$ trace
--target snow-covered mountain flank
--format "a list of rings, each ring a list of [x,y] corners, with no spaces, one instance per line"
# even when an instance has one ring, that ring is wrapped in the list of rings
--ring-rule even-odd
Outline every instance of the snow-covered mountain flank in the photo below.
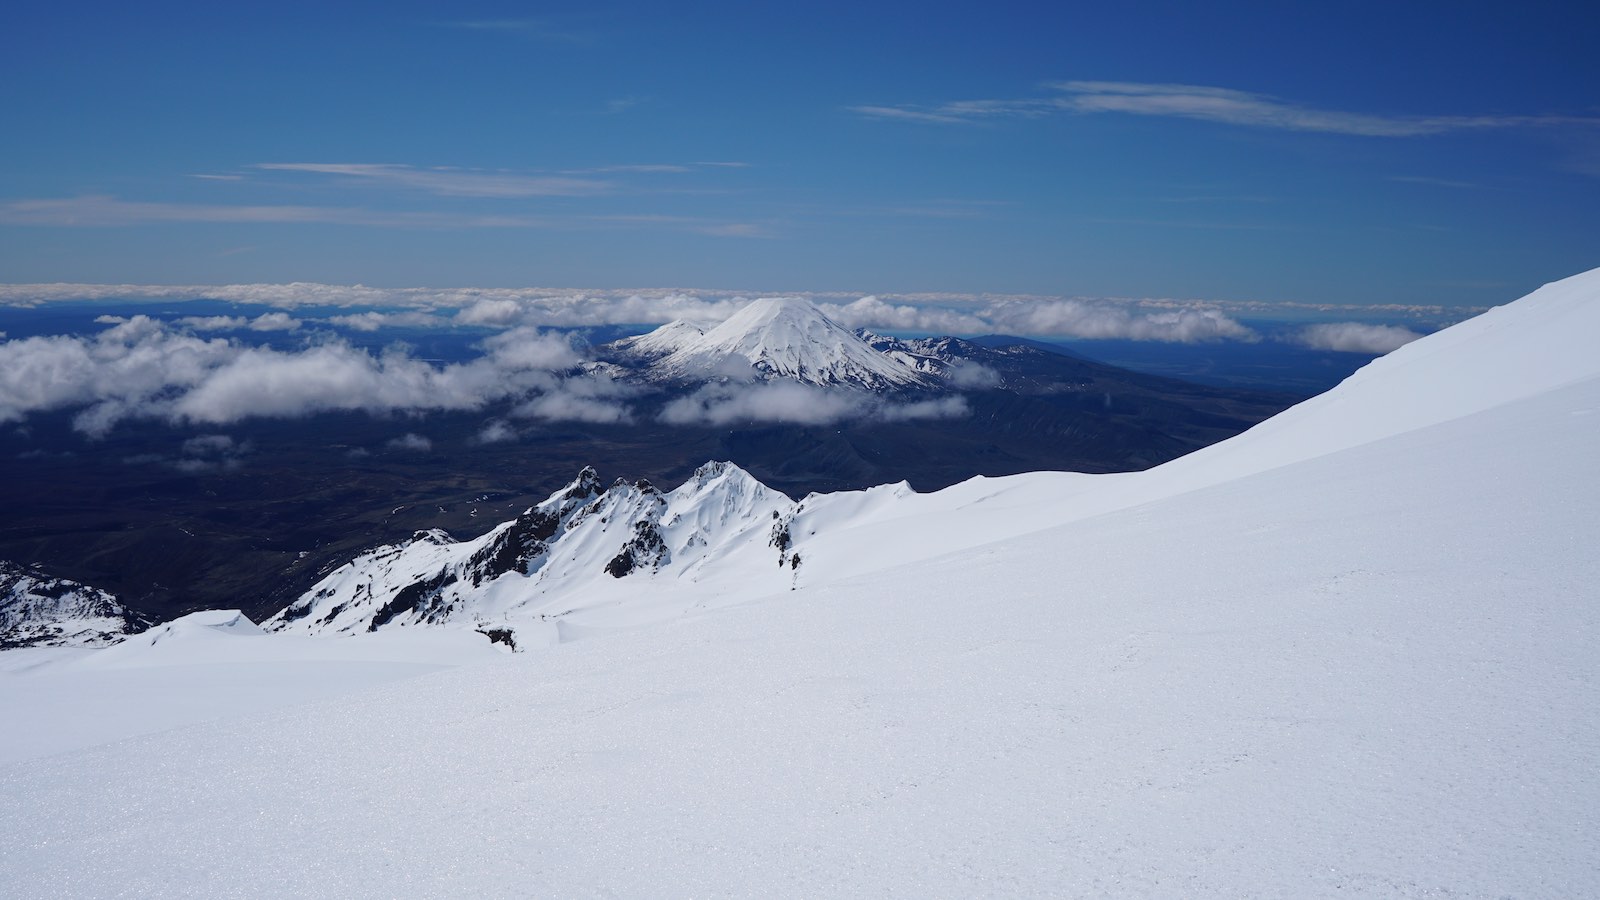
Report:
[[[655,379],[693,381],[721,378],[787,379],[820,386],[846,385],[871,390],[929,386],[931,382],[912,368],[873,349],[857,335],[832,320],[809,301],[799,298],[765,298],[755,300],[707,332],[688,322],[674,321],[647,334],[610,345],[647,365],[648,374]]]
[[[787,527],[797,504],[728,463],[707,463],[679,488],[665,494],[647,482],[618,481],[605,488],[591,468],[549,499],[474,540],[457,543],[441,532],[420,533],[407,543],[373,549],[328,575],[301,599],[264,623],[269,630],[312,635],[340,635],[420,625],[469,625],[516,647],[550,643],[592,607],[613,607],[625,598],[647,608],[658,607],[669,588],[691,593],[703,574],[714,574],[721,583],[736,579],[748,590],[779,590],[791,582],[798,564],[788,549]],[[628,585],[611,584],[627,577]]]
[[[150,626],[150,621],[124,607],[111,593],[67,579],[52,577],[36,569],[0,559],[0,650],[25,646],[93,647],[106,645]]]
[[[1600,480],[1592,476],[1600,439],[1600,270],[1568,279],[1377,360],[1339,388],[1238,437],[1149,471],[1100,476],[1046,473],[973,480],[930,494],[893,486],[784,501],[728,466],[711,466],[671,492],[590,475],[475,542],[430,536],[362,556],[277,633],[253,633],[226,615],[186,625],[169,637],[99,650],[32,649],[0,653],[0,718],[13,725],[0,778],[0,879],[17,895],[827,895],[1544,897],[1600,895],[1600,774]],[[167,731],[153,734],[129,713],[86,720],[64,714],[139,678]],[[526,653],[499,653],[481,633],[508,622]],[[433,585],[369,630],[407,584]],[[230,693],[231,711],[202,703],[220,683],[258,687]]]

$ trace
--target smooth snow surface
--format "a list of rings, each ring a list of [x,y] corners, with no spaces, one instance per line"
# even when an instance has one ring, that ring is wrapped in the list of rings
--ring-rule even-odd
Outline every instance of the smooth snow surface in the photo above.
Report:
[[[1600,478],[1600,357],[1585,344],[1600,331],[1600,270],[1569,280],[1380,359],[1339,388],[1233,440],[1149,472],[1110,476],[1036,475],[977,480],[928,496],[895,486],[804,500],[790,525],[805,560],[793,591],[758,586],[646,627],[581,630],[589,638],[271,710],[0,766],[0,882],[15,896],[855,896],[1576,897],[1600,895]],[[472,636],[446,626],[323,639],[216,629],[223,613],[138,649],[107,677],[125,677],[141,654],[196,654],[229,641],[283,658],[381,640]],[[63,709],[89,693],[103,650],[0,653],[0,699],[53,690]],[[194,677],[152,706],[203,690],[204,667]],[[37,729],[68,729],[72,717],[39,715]],[[635,599],[616,595],[618,623]]]

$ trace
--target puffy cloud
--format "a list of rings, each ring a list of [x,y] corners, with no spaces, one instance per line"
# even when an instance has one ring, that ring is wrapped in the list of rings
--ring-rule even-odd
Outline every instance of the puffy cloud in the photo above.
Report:
[[[212,370],[237,353],[225,340],[209,340],[168,332],[157,322],[141,315],[112,326],[94,338],[63,336],[34,337],[0,343],[0,421],[18,421],[32,411],[86,407],[76,426],[93,435],[102,434],[132,409],[200,384]]]
[[[514,417],[538,419],[544,421],[574,421],[601,424],[627,423],[633,421],[633,411],[624,401],[638,390],[599,373],[583,377],[562,378],[552,375],[544,377],[539,384],[540,393],[511,409]]]
[[[967,361],[959,361],[944,371],[944,378],[954,387],[965,389],[981,390],[999,387],[1003,380],[998,372],[981,364]]]
[[[1294,341],[1312,349],[1379,355],[1386,354],[1424,336],[1405,327],[1352,322],[1309,324],[1294,336]]]
[[[249,326],[251,330],[264,332],[277,331],[289,331],[298,330],[301,326],[301,321],[283,312],[270,312],[261,315],[250,321]]]
[[[178,324],[197,331],[230,331],[249,330],[261,332],[288,331],[298,330],[302,325],[302,321],[282,312],[268,312],[251,319],[238,316],[185,317],[178,320]]]
[[[360,313],[336,316],[321,320],[330,325],[363,332],[373,332],[382,328],[405,327],[446,327],[451,324],[448,320],[432,314],[423,312],[398,312],[365,311]]]
[[[908,403],[898,403],[848,388],[824,388],[791,381],[724,383],[705,386],[691,394],[671,401],[661,410],[660,419],[668,424],[723,426],[744,423],[787,423],[811,425],[826,425],[848,420],[905,421],[920,419],[948,418],[966,415],[969,411],[964,398],[952,397]]]
[[[522,303],[511,299],[482,299],[458,311],[455,316],[456,322],[467,325],[503,326],[512,324],[524,318],[527,310]]]
[[[589,396],[574,392],[555,391],[543,394],[523,403],[512,411],[513,415],[525,418],[534,418],[546,421],[574,421],[601,424],[618,424],[632,421],[632,413],[628,407],[615,401]]]
[[[583,359],[567,336],[526,327],[522,327],[488,337],[482,344],[498,364],[510,369],[562,370],[577,365]]]
[[[878,328],[903,332],[920,332],[930,334],[972,333],[990,330],[991,324],[973,313],[943,308],[888,303],[875,296],[866,296],[848,304],[820,304],[826,313],[840,323],[854,328]]]
[[[487,422],[474,439],[479,443],[484,444],[506,442],[515,440],[518,436],[516,429],[504,420],[494,419]]]
[[[1254,331],[1214,308],[1197,306],[1149,311],[1127,306],[1068,299],[1032,301],[1009,300],[996,303],[984,311],[984,316],[1001,331],[1018,334],[1098,339],[1121,339],[1183,343],[1235,340],[1252,341],[1259,339]]]
[[[585,375],[557,376],[582,360],[568,338],[525,328],[498,334],[485,342],[485,355],[469,361],[440,367],[415,358],[399,347],[377,354],[334,340],[295,350],[281,350],[177,331],[145,315],[119,320],[96,336],[47,336],[0,343],[0,421],[19,421],[34,411],[77,409],[73,426],[92,437],[101,437],[126,418],[156,418],[174,422],[224,424],[250,417],[297,417],[325,411],[410,412],[478,409],[494,401],[557,393],[594,401],[622,395],[621,389],[605,378]],[[554,399],[539,408],[540,417],[596,419],[598,412],[575,407],[565,417]]]
[[[415,452],[427,452],[431,450],[433,445],[431,440],[425,436],[410,432],[390,440],[385,445],[388,449]]]

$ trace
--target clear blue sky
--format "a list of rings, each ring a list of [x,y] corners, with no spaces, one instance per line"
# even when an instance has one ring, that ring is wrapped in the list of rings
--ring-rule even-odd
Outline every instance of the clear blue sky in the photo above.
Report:
[[[0,14],[0,282],[319,282],[403,286],[680,287],[758,291],[977,291],[1352,303],[1492,304],[1600,263],[1600,14],[1587,4],[1341,3],[1316,12],[1283,3],[460,4],[11,3]]]

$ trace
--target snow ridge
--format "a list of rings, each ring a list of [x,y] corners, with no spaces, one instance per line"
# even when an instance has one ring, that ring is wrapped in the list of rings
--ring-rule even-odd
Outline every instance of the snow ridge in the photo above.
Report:
[[[602,491],[596,471],[587,467],[572,483],[518,517],[473,540],[457,542],[441,531],[420,532],[407,542],[373,548],[328,575],[303,596],[262,624],[270,631],[317,635],[351,634],[420,625],[462,625],[498,633],[525,646],[529,626],[551,638],[547,628],[533,627],[566,620],[571,613],[615,599],[637,598],[641,588],[617,590],[616,582],[657,579],[693,584],[708,564],[734,557],[730,573],[741,573],[780,555],[766,539],[772,522],[793,514],[794,503],[729,462],[711,462],[699,468],[682,486],[666,494],[647,481],[618,480]]]
[[[31,646],[93,647],[106,645],[149,626],[149,621],[121,604],[114,595],[100,589],[62,578],[56,578],[36,569],[0,560],[0,649]]]

